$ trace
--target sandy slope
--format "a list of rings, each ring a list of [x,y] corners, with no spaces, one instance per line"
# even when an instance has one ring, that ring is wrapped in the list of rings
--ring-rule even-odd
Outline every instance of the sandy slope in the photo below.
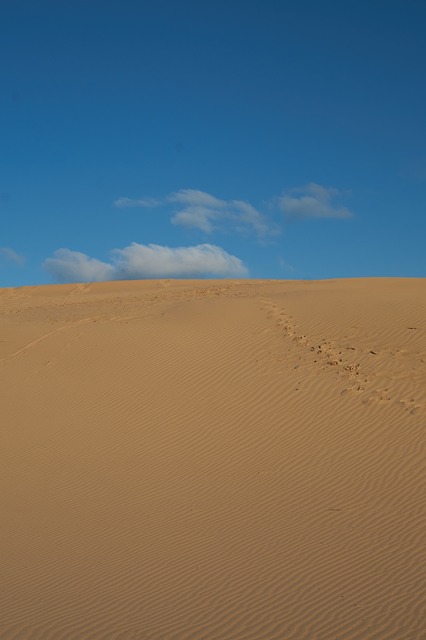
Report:
[[[426,280],[371,279],[312,282],[228,281],[106,283],[0,290],[1,505],[0,637],[7,639],[107,638],[134,639],[419,639],[426,638],[425,462],[426,424]]]

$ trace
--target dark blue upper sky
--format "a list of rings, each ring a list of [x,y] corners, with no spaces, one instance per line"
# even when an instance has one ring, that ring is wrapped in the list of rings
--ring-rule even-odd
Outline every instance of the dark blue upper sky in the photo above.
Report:
[[[165,1],[117,0],[91,1],[3,0],[0,9],[1,39],[0,152],[0,286],[114,278],[233,276],[308,278],[372,276],[426,276],[425,242],[426,168],[426,2],[410,0],[307,1]]]

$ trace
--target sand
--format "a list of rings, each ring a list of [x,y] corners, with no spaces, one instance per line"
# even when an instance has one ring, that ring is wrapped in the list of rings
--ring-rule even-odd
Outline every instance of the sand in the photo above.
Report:
[[[362,279],[311,282],[275,281],[143,281],[0,289],[1,505],[0,637],[6,639],[343,639],[426,639],[426,490],[426,279]]]

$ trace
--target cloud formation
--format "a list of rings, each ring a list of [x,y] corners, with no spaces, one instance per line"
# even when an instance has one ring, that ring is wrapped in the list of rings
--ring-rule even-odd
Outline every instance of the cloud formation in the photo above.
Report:
[[[250,229],[262,236],[272,233],[276,233],[276,228],[270,226],[265,216],[249,203],[241,200],[223,200],[201,190],[187,189],[182,189],[161,199],[151,198],[133,199],[122,197],[115,201],[114,205],[119,208],[132,207],[150,208],[168,204],[175,205],[175,211],[171,219],[172,224],[200,229],[206,233],[211,233],[222,223],[230,223],[240,230]]]
[[[223,277],[244,277],[248,275],[248,269],[240,259],[228,253],[220,247],[209,244],[202,244],[194,246],[173,248],[154,244],[145,245],[134,243],[122,249],[113,249],[110,262],[104,262],[90,257],[83,253],[62,248],[54,252],[53,256],[45,260],[44,267],[57,282],[91,282],[95,281],[158,278],[174,277],[179,278],[193,278],[210,276]]]
[[[0,254],[4,259],[17,265],[21,265],[24,264],[25,260],[24,256],[23,256],[19,254],[9,247],[0,247]]]
[[[287,217],[292,219],[335,218],[340,219],[352,217],[352,212],[347,208],[334,203],[334,200],[342,193],[338,190],[333,188],[327,188],[315,183],[311,183],[299,189],[292,189],[284,195],[278,198],[278,205]]]
[[[114,268],[112,264],[109,264],[88,256],[81,252],[73,251],[66,248],[62,248],[55,251],[52,257],[46,259],[43,264],[44,268],[50,273],[57,282],[88,282],[109,280],[114,279]]]

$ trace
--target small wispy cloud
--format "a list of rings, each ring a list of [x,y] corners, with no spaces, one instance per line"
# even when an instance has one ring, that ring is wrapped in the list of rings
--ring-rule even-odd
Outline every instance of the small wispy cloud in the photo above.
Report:
[[[121,197],[114,201],[114,206],[120,208],[124,208],[141,207],[150,208],[159,206],[164,202],[161,199],[149,198],[133,199],[125,197]]]
[[[279,207],[288,218],[295,219],[334,218],[340,219],[352,217],[353,213],[346,207],[336,203],[336,199],[343,194],[338,189],[325,187],[315,183],[311,183],[301,188],[295,189],[291,189],[277,199]]]
[[[96,281],[159,278],[173,277],[178,278],[192,278],[213,276],[220,277],[244,277],[248,275],[248,270],[244,263],[237,257],[230,254],[220,247],[209,244],[202,244],[194,246],[174,248],[155,244],[144,245],[135,243],[121,249],[115,249],[111,251],[111,260],[107,262],[100,261],[83,253],[64,248],[56,250],[52,257],[46,259],[43,266],[57,282],[91,282]]]
[[[11,262],[19,266],[23,265],[25,262],[25,257],[19,254],[10,247],[0,247],[0,254],[6,261]]]
[[[168,204],[176,206],[171,219],[172,224],[192,228],[196,228],[207,233],[211,233],[222,225],[230,224],[238,230],[250,229],[261,236],[277,233],[277,228],[269,223],[266,216],[249,203],[243,200],[226,200],[220,199],[204,191],[191,189],[183,189],[172,193],[162,198],[151,198],[133,199],[122,197],[115,201],[114,205],[119,208],[134,207],[150,208]]]
[[[277,258],[277,263],[281,270],[282,270],[289,273],[295,273],[295,267],[289,263],[283,258],[281,256]]]
[[[408,180],[413,181],[422,182],[426,182],[426,158],[424,157],[404,164],[400,172],[401,177]]]
[[[202,206],[216,208],[226,208],[228,202],[218,198],[206,192],[200,190],[186,189],[182,189],[169,195],[166,199],[169,202],[179,203],[188,206]]]

